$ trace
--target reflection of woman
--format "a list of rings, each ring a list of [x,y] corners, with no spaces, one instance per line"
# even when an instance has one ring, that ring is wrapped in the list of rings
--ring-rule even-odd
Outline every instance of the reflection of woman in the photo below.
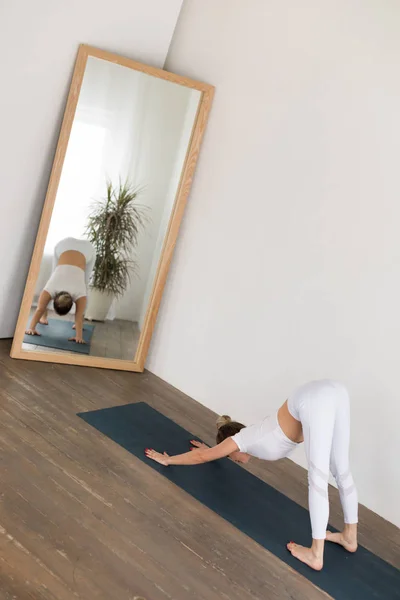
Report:
[[[250,427],[231,421],[229,417],[221,417],[218,422],[217,446],[210,448],[198,442],[191,443],[199,449],[177,456],[170,456],[146,449],[146,456],[163,465],[191,465],[203,463],[229,456],[235,461],[245,463],[253,456],[266,460],[276,460],[288,456],[300,442],[304,440],[309,472],[309,507],[313,541],[310,549],[291,542],[287,546],[292,555],[312,568],[320,571],[323,565],[324,539],[340,544],[348,551],[355,552],[357,547],[358,502],[356,490],[349,467],[350,417],[348,392],[340,383],[326,380],[307,384],[295,391],[274,415]],[[329,469],[335,478],[339,489],[345,524],[343,533],[332,533],[326,530],[329,516],[328,485]]]
[[[76,306],[75,321],[76,336],[69,339],[78,343],[85,343],[83,339],[83,322],[87,299],[87,289],[95,261],[95,251],[93,246],[89,241],[72,238],[65,238],[56,245],[54,252],[52,274],[39,297],[37,309],[31,321],[30,328],[25,332],[29,335],[40,335],[36,329],[38,322],[47,326],[47,306],[52,299],[55,312],[61,316],[70,312],[74,302]]]

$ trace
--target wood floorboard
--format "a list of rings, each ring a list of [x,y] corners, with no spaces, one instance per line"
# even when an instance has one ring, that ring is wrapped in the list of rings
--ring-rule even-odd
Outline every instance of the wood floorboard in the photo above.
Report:
[[[136,374],[12,360],[8,357],[9,341],[0,341],[0,461],[2,484],[0,511],[0,599],[37,600],[94,600],[132,600],[136,595],[151,600],[259,600],[274,599],[319,600],[328,596],[252,540],[77,417],[78,412],[143,400],[208,443],[212,443],[215,414],[149,373]],[[364,545],[396,566],[400,564],[400,531],[366,509],[361,510],[360,536]],[[305,507],[307,503],[306,472],[289,460],[275,463],[253,463],[248,469]],[[339,506],[336,490],[331,490],[332,522],[340,527]]]

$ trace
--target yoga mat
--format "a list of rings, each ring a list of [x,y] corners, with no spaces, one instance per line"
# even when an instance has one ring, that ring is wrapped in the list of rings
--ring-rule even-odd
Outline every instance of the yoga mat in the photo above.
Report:
[[[361,546],[355,554],[348,553],[338,545],[326,543],[324,569],[319,572],[314,571],[294,558],[286,548],[286,543],[292,540],[305,546],[311,543],[309,512],[263,481],[228,459],[195,466],[174,466],[164,467],[147,458],[143,450],[148,447],[174,455],[188,451],[189,443],[194,436],[160,413],[143,402],[78,414],[78,416],[141,460],[250,537],[317,586],[338,600],[395,600],[400,598],[400,571]]]
[[[89,354],[91,340],[94,330],[95,325],[84,324],[83,337],[87,344],[79,344],[67,340],[75,335],[75,330],[72,329],[73,321],[66,321],[59,319],[48,319],[49,325],[37,324],[37,331],[42,335],[38,336],[24,335],[24,343],[64,350],[77,353],[85,354]]]

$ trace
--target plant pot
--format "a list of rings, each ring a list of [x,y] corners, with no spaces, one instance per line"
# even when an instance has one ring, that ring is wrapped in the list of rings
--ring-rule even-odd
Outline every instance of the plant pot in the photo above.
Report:
[[[106,292],[102,292],[94,288],[90,288],[88,299],[88,303],[85,315],[85,319],[96,321],[105,321],[110,308],[114,298],[113,294]]]

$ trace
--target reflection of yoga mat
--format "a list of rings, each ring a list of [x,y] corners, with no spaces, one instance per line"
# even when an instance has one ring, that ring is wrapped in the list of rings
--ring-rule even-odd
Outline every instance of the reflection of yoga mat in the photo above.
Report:
[[[37,324],[37,331],[42,335],[38,336],[24,335],[24,343],[58,349],[83,354],[89,354],[91,340],[94,329],[94,325],[84,324],[83,335],[86,344],[78,344],[67,339],[75,335],[75,330],[72,329],[73,322],[59,319],[48,319],[48,325]]]
[[[309,514],[306,510],[261,480],[228,459],[202,465],[188,467],[178,466],[164,467],[146,458],[143,451],[147,447],[173,454],[185,453],[193,436],[175,423],[143,402],[78,414],[81,418],[130,452],[250,537],[317,586],[338,600],[394,600],[400,598],[400,571],[362,547],[354,554],[347,553],[338,545],[326,543],[324,570],[315,572],[292,557],[284,545],[291,540],[306,545],[311,543]]]

